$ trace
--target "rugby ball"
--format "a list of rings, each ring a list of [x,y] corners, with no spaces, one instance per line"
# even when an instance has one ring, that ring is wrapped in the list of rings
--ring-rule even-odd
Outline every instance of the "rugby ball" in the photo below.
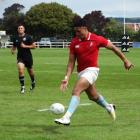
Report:
[[[60,103],[53,103],[50,107],[50,111],[55,114],[60,114],[64,113],[65,109],[64,105]]]

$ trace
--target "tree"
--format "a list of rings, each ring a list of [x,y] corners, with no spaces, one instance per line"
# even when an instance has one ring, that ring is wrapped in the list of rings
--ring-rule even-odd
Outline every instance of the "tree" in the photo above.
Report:
[[[119,22],[114,19],[110,19],[110,22],[108,22],[105,28],[105,36],[112,41],[120,41],[124,33],[123,24]],[[130,36],[130,40],[132,41],[133,40],[134,32],[130,29],[126,27],[126,34]]]
[[[3,19],[0,18],[0,30],[3,30]]]
[[[24,9],[24,6],[17,3],[16,3],[11,6],[7,8],[5,8],[5,12],[3,14],[4,18],[5,17],[8,15],[12,14],[16,14],[20,12]]]
[[[3,19],[3,24],[4,28],[8,34],[12,34],[15,33],[16,30],[19,23],[24,23],[24,13],[23,15],[22,11],[24,8],[24,6],[17,3],[16,3],[11,6],[5,9],[5,12],[3,14],[4,18]]]
[[[138,32],[137,31],[133,37],[133,41],[139,42],[138,41],[140,42],[140,29]]]
[[[119,22],[115,21],[117,20],[111,19],[110,18],[110,22],[108,22],[105,28],[105,36],[112,41],[120,41],[123,34],[123,24]]]
[[[109,18],[106,18],[103,16],[101,11],[93,11],[90,13],[85,15],[83,18],[87,20],[89,30],[98,34],[103,35],[104,35],[104,32],[106,24],[109,22]]]
[[[73,13],[71,9],[67,8],[67,7],[54,2],[52,3],[42,3],[34,6],[26,13],[25,22],[28,28],[32,34],[36,35],[36,37],[47,36],[55,36],[59,35],[63,36],[67,36],[71,33],[72,27],[71,28],[73,18],[75,14]]]

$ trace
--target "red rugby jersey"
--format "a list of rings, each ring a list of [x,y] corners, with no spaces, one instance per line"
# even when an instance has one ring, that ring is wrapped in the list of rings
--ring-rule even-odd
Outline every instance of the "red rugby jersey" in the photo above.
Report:
[[[84,40],[80,40],[80,39],[76,37],[72,39],[72,40],[69,47],[70,49],[70,53],[75,55],[77,60],[77,71],[79,72],[89,67],[98,67],[98,52],[100,47],[106,47],[108,42],[108,40],[101,36],[95,35],[97,34],[91,33],[89,32],[86,39]]]

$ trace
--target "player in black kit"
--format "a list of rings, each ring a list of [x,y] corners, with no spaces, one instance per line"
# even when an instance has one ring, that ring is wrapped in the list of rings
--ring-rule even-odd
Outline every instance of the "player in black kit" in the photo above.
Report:
[[[18,33],[18,34],[13,40],[13,46],[11,50],[12,54],[14,54],[17,48],[17,66],[19,75],[19,79],[21,87],[20,93],[25,93],[24,76],[24,72],[26,66],[28,72],[31,79],[31,84],[30,91],[32,91],[35,87],[35,81],[33,69],[33,60],[32,55],[30,49],[36,48],[35,42],[32,40],[31,36],[30,36],[26,34],[25,33],[25,27],[23,25],[19,25],[17,29]]]

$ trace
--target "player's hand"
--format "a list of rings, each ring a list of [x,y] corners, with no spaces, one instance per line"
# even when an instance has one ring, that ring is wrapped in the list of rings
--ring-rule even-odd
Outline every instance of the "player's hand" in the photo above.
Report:
[[[11,54],[14,55],[15,53],[15,51],[11,50]]]
[[[68,81],[69,80],[65,79],[61,81],[60,90],[63,92],[67,89]]]
[[[130,70],[129,69],[134,67],[134,66],[129,60],[125,60],[127,61],[124,61],[124,66],[126,70]]]
[[[11,50],[11,54],[14,55],[16,51],[16,48],[12,47]]]

